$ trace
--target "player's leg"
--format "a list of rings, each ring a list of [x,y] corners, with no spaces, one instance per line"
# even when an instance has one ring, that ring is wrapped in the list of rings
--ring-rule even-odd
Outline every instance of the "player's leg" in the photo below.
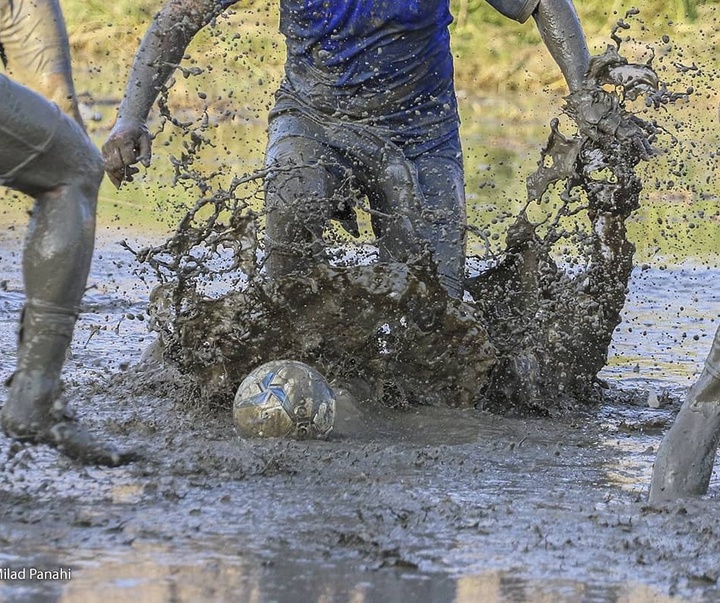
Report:
[[[655,503],[690,495],[701,495],[706,493],[712,473],[717,449],[720,438],[720,328],[716,333],[713,344],[700,377],[690,390],[673,424],[661,443],[654,466],[649,496],[650,502]]]
[[[465,254],[465,206],[463,171],[459,142],[451,141],[412,160],[394,157],[390,148],[385,149],[386,160],[380,168],[381,172],[366,178],[369,188],[368,196],[373,207],[378,213],[373,219],[373,227],[378,237],[381,259],[394,259],[400,261],[412,261],[412,256],[427,255],[432,262],[443,287],[452,297],[461,298],[463,294],[463,281]],[[399,219],[406,217],[409,225]]]
[[[81,426],[63,421],[64,405],[56,406],[60,374],[70,342],[91,262],[94,241],[95,213],[98,189],[103,175],[101,156],[79,125],[42,97],[0,75],[0,182],[35,198],[35,203],[24,249],[23,262],[26,302],[21,321],[16,370],[11,380],[9,396],[0,413],[1,426],[9,435],[30,440],[47,442],[84,461],[115,465],[124,459],[115,450],[97,445]]]
[[[267,256],[266,265],[269,277],[274,278],[293,273],[304,272],[320,263],[327,262],[323,233],[333,212],[332,197],[339,184],[337,168],[341,160],[337,153],[312,134],[314,126],[301,117],[292,115],[282,115],[274,118],[270,128],[266,160],[265,198],[266,222],[265,244]]]
[[[0,29],[2,33],[2,47],[7,75],[16,81],[34,90],[55,103],[64,111],[72,116],[81,124],[81,119],[75,96],[71,67],[69,43],[64,20],[58,0],[14,0],[0,3]]]
[[[424,200],[422,220],[417,223],[417,228],[422,239],[430,242],[433,260],[436,264],[441,283],[448,293],[454,298],[462,298],[464,289],[466,219],[465,206],[464,177],[461,151],[459,141],[451,140],[437,149],[422,155],[413,161]]]

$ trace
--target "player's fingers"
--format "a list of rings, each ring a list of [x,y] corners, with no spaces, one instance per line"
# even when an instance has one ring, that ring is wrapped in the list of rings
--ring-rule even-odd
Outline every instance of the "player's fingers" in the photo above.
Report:
[[[137,162],[137,151],[131,147],[133,146],[123,145],[115,148],[105,156],[105,169],[112,181],[119,187],[122,182],[128,182],[132,181],[132,176],[140,170],[131,166]]]
[[[124,180],[125,172],[125,165],[118,149],[109,147],[106,144],[103,148],[104,169],[112,182],[118,189]]]
[[[109,171],[106,167],[105,170],[108,177],[112,183],[116,188],[120,188],[121,184],[122,184],[122,180],[117,177],[112,171]]]
[[[139,172],[139,169],[135,167],[129,166],[127,166],[124,171],[124,173],[123,178],[125,182],[132,182],[133,180],[133,176]]]
[[[151,144],[151,138],[147,132],[143,132],[143,133],[140,137],[138,147],[138,152],[137,156],[143,166],[148,167],[150,166],[151,159],[152,155]]]
[[[122,169],[125,162],[123,148],[124,144],[123,141],[116,139],[110,139],[102,146],[102,152],[105,165],[107,170],[116,171]]]
[[[122,163],[123,167],[132,165],[138,162],[140,153],[138,144],[133,140],[124,140],[118,147],[118,151],[121,163]]]

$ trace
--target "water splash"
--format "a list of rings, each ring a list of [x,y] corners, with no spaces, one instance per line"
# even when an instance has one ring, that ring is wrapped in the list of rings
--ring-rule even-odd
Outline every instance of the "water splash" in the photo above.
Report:
[[[536,172],[527,179],[528,201],[507,232],[505,251],[498,257],[483,260],[484,270],[465,281],[473,302],[448,298],[432,270],[422,264],[399,265],[365,262],[372,241],[338,240],[341,255],[355,259],[355,266],[339,260],[331,266],[318,266],[311,274],[268,281],[262,273],[262,212],[257,201],[264,172],[233,179],[227,188],[214,183],[193,164],[197,149],[208,142],[202,126],[167,117],[168,121],[188,134],[184,155],[173,161],[177,180],[187,187],[195,186],[203,196],[180,223],[174,236],[160,246],[135,252],[138,259],[152,266],[161,282],[152,297],[152,323],[161,336],[165,360],[193,378],[193,396],[227,407],[238,384],[252,368],[269,360],[288,356],[315,366],[331,379],[344,381],[363,380],[371,394],[392,406],[423,403],[549,412],[591,399],[597,391],[597,374],[605,364],[612,333],[620,320],[635,250],[627,238],[625,222],[638,208],[642,185],[635,168],[654,157],[653,142],[666,130],[634,113],[627,104],[644,97],[646,107],[657,109],[684,96],[669,92],[652,67],[652,58],[645,64],[630,63],[619,53],[620,39],[613,30],[617,45],[592,58],[585,86],[567,97],[563,110],[576,126],[574,134],[562,134],[559,118],[554,120]],[[543,219],[533,222],[532,215],[545,212]]]

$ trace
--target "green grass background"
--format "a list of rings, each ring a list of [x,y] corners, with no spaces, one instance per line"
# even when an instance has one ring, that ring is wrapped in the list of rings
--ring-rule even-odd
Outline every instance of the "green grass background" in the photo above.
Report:
[[[653,65],[670,88],[695,88],[689,102],[649,115],[669,131],[659,142],[661,153],[644,174],[643,208],[632,221],[631,230],[641,259],[676,258],[719,252],[716,165],[718,134],[716,75],[718,66],[717,37],[719,8],[715,2],[646,0],[639,15],[628,18],[622,49],[627,58],[644,62],[654,54]],[[471,222],[499,241],[504,227],[496,216],[515,211],[525,200],[524,180],[537,164],[551,118],[560,114],[566,83],[542,44],[533,20],[520,25],[501,16],[482,0],[453,0],[452,41],[466,161],[468,204]],[[201,68],[201,75],[185,78],[178,74],[169,99],[172,112],[189,120],[199,120],[207,112],[213,146],[207,145],[196,162],[203,170],[220,172],[217,182],[260,167],[265,143],[265,118],[283,69],[284,47],[278,28],[278,2],[239,2],[230,12],[198,35],[189,48],[184,64]],[[71,41],[74,75],[90,134],[100,146],[110,130],[135,50],[162,1],[61,0]],[[169,158],[183,152],[183,139],[168,126],[155,139],[153,165],[134,182],[116,191],[106,178],[100,195],[100,220],[107,231],[139,227],[150,233],[172,230],[183,208],[195,201],[198,192],[191,187],[171,186],[172,167]],[[609,43],[612,26],[634,6],[631,2],[576,1],[592,54],[602,52]],[[17,211],[25,201],[15,201],[7,212]],[[159,122],[154,111],[150,127],[157,128]]]

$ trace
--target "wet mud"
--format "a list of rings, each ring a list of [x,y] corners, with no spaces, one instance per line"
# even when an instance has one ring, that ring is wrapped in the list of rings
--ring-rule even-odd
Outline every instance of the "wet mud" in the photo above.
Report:
[[[25,447],[0,436],[0,568],[72,568],[72,581],[0,580],[0,601],[87,601],[137,598],[146,601],[375,601],[416,599],[426,601],[711,601],[720,596],[717,500],[720,483],[714,476],[708,497],[660,506],[648,506],[646,499],[654,451],[679,404],[685,386],[683,378],[662,372],[653,377],[653,363],[605,375],[610,385],[604,402],[554,418],[512,418],[474,409],[419,406],[391,409],[377,402],[360,401],[341,389],[336,429],[328,441],[243,440],[234,431],[230,412],[187,407],[182,376],[142,356],[153,339],[145,320],[150,287],[138,284],[132,257],[117,244],[101,245],[65,375],[65,397],[97,434],[143,449],[146,459],[121,469],[80,467],[45,446]],[[0,298],[0,337],[5,343],[1,369],[7,375],[14,362],[11,344],[22,298],[13,250],[4,241],[1,255],[8,286]],[[652,291],[660,277],[672,285],[673,274],[635,271],[633,291]],[[617,341],[648,360],[656,350],[645,340]],[[625,319],[652,322],[642,308],[630,307]],[[657,330],[671,330],[671,317],[652,314]],[[657,393],[659,408],[648,407],[649,392]],[[687,274],[676,279],[688,286]]]
[[[604,399],[557,416],[513,418],[470,408],[407,406],[392,408],[339,386],[340,402],[335,432],[328,441],[242,440],[233,429],[230,410],[187,403],[188,376],[157,363],[149,352],[157,335],[148,329],[152,279],[139,280],[134,256],[112,239],[100,241],[83,310],[64,373],[65,397],[95,433],[144,452],[145,459],[122,469],[82,467],[44,446],[26,447],[0,436],[0,568],[70,569],[72,580],[0,579],[0,600],[7,601],[298,601],[568,601],[676,602],[717,600],[720,559],[718,504],[720,481],[714,474],[708,497],[655,506],[646,504],[652,462],[662,434],[669,425],[708,341],[694,313],[679,325],[671,292],[691,292],[701,298],[696,279],[717,277],[703,270],[634,269],[629,286],[632,295],[624,311],[624,323],[641,328],[615,335],[613,346],[628,365],[600,373],[608,384]],[[14,336],[23,297],[19,270],[20,230],[5,232],[0,249],[4,285],[0,297],[0,371],[8,376],[14,365]],[[692,309],[700,316],[710,315],[713,303],[711,292]],[[670,347],[667,340],[686,330],[699,336]]]

